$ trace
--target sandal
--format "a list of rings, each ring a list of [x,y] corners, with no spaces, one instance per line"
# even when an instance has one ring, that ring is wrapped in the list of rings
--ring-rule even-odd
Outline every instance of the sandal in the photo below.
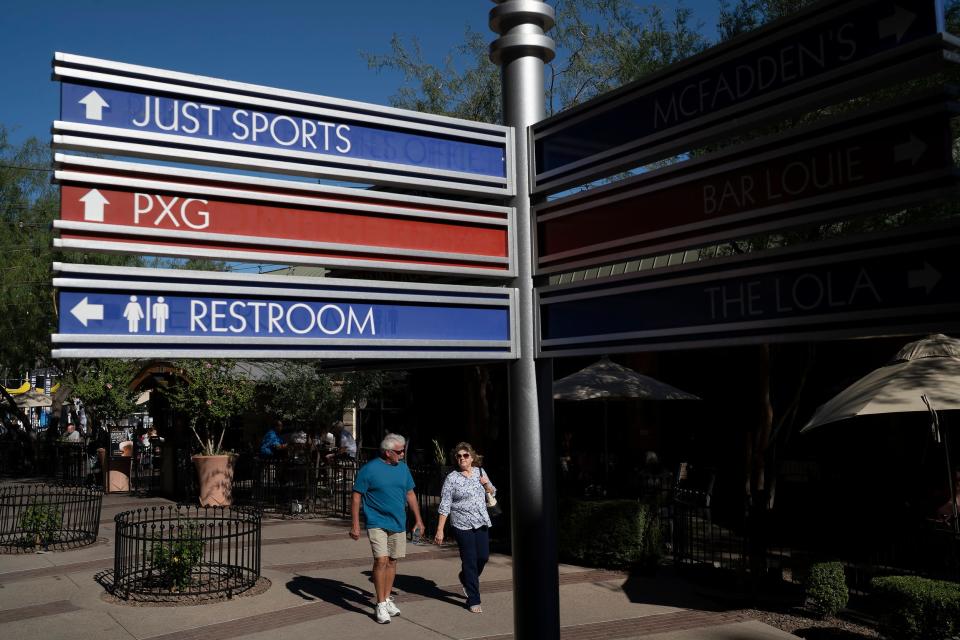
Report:
[[[469,610],[473,613],[482,613],[482,610],[481,605],[477,604],[479,605],[473,605],[469,607]]]

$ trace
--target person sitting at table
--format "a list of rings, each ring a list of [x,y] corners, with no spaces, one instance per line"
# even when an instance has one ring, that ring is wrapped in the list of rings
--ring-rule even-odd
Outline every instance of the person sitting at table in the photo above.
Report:
[[[261,442],[260,449],[260,455],[263,457],[274,457],[280,451],[285,449],[286,445],[280,435],[283,425],[282,420],[276,420],[274,424],[268,429]]]
[[[954,484],[953,491],[953,495],[943,504],[937,509],[937,514],[936,519],[943,522],[948,522],[953,520],[956,514],[960,513],[960,469],[955,469],[953,475]]]
[[[61,439],[63,442],[74,443],[78,443],[81,441],[80,434],[73,423],[68,423],[66,427],[66,431]]]

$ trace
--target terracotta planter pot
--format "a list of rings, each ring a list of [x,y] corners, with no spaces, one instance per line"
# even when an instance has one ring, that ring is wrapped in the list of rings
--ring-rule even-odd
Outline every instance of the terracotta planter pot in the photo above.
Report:
[[[201,506],[228,506],[232,504],[232,485],[234,470],[234,457],[230,455],[220,455],[210,456],[196,455],[192,457],[198,477],[199,499]]]

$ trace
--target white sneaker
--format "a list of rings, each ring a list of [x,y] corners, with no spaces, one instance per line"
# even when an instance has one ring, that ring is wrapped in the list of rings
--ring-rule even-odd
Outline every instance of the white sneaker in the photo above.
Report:
[[[387,602],[376,603],[376,618],[377,622],[381,624],[385,624],[391,622],[391,616],[387,608]]]
[[[385,601],[386,609],[390,616],[398,616],[401,614],[401,610],[395,605],[392,595]]]

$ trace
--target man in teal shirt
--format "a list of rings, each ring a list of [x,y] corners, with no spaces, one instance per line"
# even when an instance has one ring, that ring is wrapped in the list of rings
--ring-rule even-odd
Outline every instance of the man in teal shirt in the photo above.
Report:
[[[405,505],[409,506],[415,518],[414,532],[425,532],[414,490],[414,481],[405,462],[406,442],[405,437],[395,434],[388,434],[381,443],[380,456],[364,465],[358,472],[354,483],[351,508],[352,522],[350,537],[358,541],[360,537],[360,508],[362,504],[367,532],[374,558],[372,573],[376,596],[375,614],[378,623],[389,623],[391,616],[399,615],[400,611],[390,596],[396,574],[397,560],[405,556],[406,532],[406,516]]]

